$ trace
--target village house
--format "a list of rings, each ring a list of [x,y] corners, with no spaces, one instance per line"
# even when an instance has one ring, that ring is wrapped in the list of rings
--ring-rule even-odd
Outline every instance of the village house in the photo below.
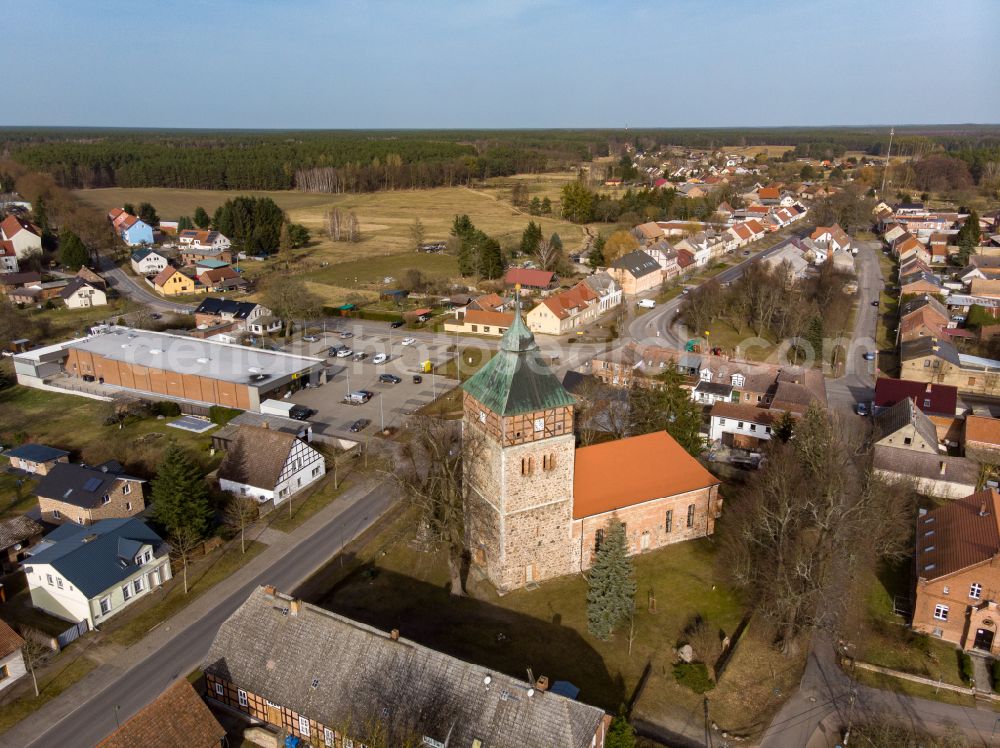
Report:
[[[177,680],[151,702],[122,724],[109,736],[97,744],[96,748],[171,748],[178,745],[187,748],[223,748],[228,745],[225,731],[189,681],[182,677]]]
[[[505,275],[504,282],[505,286],[510,287],[520,286],[522,294],[529,290],[546,290],[552,285],[555,274],[549,271],[525,268],[510,268]]]
[[[195,280],[169,265],[149,281],[154,290],[162,296],[172,296],[195,293],[197,289]]]
[[[37,475],[46,475],[56,463],[69,463],[69,452],[40,444],[28,443],[9,449],[2,454],[9,459],[13,471]]]
[[[234,258],[230,249],[226,249],[210,247],[197,248],[191,245],[182,245],[179,252],[179,259],[182,266],[188,267],[192,267],[204,262],[219,262],[227,264],[231,263]]]
[[[916,585],[912,628],[916,631],[947,641],[966,651],[976,651],[991,655],[1000,654],[1000,641],[996,636],[1000,614],[1000,497],[995,490],[985,489],[962,497],[927,512],[922,510],[916,524]]]
[[[899,280],[900,294],[902,296],[917,294],[943,295],[944,291],[943,284],[940,278],[936,275],[932,273],[924,271],[917,271],[905,276],[901,276]]]
[[[965,455],[976,460],[981,463],[992,465],[1000,465],[1000,419],[969,414],[965,417],[963,425],[963,442]]]
[[[901,372],[906,379],[950,385],[956,387],[960,393],[991,395],[1000,394],[1000,362],[959,353],[952,343],[942,338],[923,337],[900,343]]]
[[[144,480],[125,474],[118,463],[110,461],[94,468],[83,465],[58,462],[42,477],[35,489],[42,519],[52,524],[71,522],[81,525],[89,525],[104,519],[133,517],[145,509],[143,493]]]
[[[230,290],[245,289],[248,285],[247,281],[231,267],[226,264],[221,267],[201,270],[197,276],[199,283],[207,289],[218,292]]]
[[[44,530],[43,526],[26,515],[22,515],[0,520],[0,575],[9,574],[17,570],[19,565],[28,555],[31,549],[41,540]]]
[[[25,642],[23,638],[0,618],[0,693],[16,683],[19,679],[28,673],[22,653]]]
[[[889,481],[903,482],[912,485],[914,490],[924,495],[947,499],[958,498],[976,489],[979,478],[979,467],[975,461],[964,457],[955,457],[942,453],[934,455],[902,447],[876,446],[873,451],[873,466],[875,474]]]
[[[220,627],[203,664],[206,698],[275,728],[306,743],[341,748],[359,748],[364,745],[487,746],[502,745],[602,748],[611,717],[601,710],[557,693],[543,675],[535,683],[521,681],[498,671],[451,657],[400,636],[399,630],[385,632],[278,592],[272,587],[259,587]]]
[[[242,432],[240,426],[249,426],[259,428],[265,428],[275,431],[289,434],[309,444],[312,440],[313,433],[311,423],[307,421],[275,415],[268,413],[256,413],[252,411],[244,411],[235,417],[225,426],[212,433],[212,448],[224,451],[230,448],[230,444],[236,440]]]
[[[677,262],[677,250],[673,247],[665,239],[643,247],[642,251],[655,260],[660,266],[663,271],[663,277],[667,279],[675,277],[680,274],[681,270]]]
[[[934,299],[934,304],[922,303],[914,310],[901,317],[897,333],[897,343],[908,341],[924,337],[940,337],[947,335],[950,322],[946,308]],[[940,310],[945,308],[944,315]]]
[[[239,331],[247,330],[248,324],[260,318],[270,316],[272,313],[270,309],[256,302],[250,302],[214,297],[207,297],[201,301],[194,313],[196,327],[205,327],[228,326],[229,329]]]
[[[906,397],[890,407],[883,409],[873,420],[874,431],[873,442],[875,446],[898,447],[918,452],[935,455],[939,454],[937,430],[929,417],[916,406],[912,398]]]
[[[607,269],[608,274],[618,283],[624,295],[633,296],[658,289],[662,281],[663,272],[659,263],[642,250],[634,250],[615,260]]]
[[[148,246],[154,244],[153,228],[136,216],[126,212],[120,208],[114,208],[109,212],[108,216],[115,231],[128,246]]]
[[[456,317],[445,320],[444,327],[445,332],[486,335],[493,337],[498,337],[503,335],[513,322],[513,313],[467,308],[463,311],[456,311]]]
[[[876,416],[883,410],[889,408],[909,397],[919,409],[929,416],[954,417],[956,413],[958,392],[956,387],[936,383],[880,377],[876,381],[873,404],[873,411]]]
[[[193,254],[201,250],[229,250],[231,246],[230,240],[221,233],[213,230],[188,229],[178,232],[178,242],[181,246],[182,257],[189,253]],[[185,263],[189,262],[185,257]]]
[[[844,230],[836,222],[831,226],[819,226],[812,233],[809,238],[815,242],[824,245],[828,247],[831,253],[851,251],[851,242],[850,238]]]
[[[13,242],[0,239],[0,273],[15,273],[19,272],[20,268]]]
[[[167,544],[143,522],[137,519],[107,519],[88,526],[68,523],[56,528],[34,549],[24,566],[33,606],[71,623],[86,622],[91,629],[96,628],[131,604],[159,587],[172,577]]]
[[[541,300],[538,305],[528,312],[524,319],[533,333],[559,335],[581,327],[595,320],[600,314],[599,297],[586,282],[582,281],[570,289],[553,294]]]
[[[68,308],[75,309],[88,308],[107,305],[107,297],[105,291],[78,277],[73,280],[58,293]]]
[[[265,422],[264,427],[238,426],[239,430],[228,443],[225,456],[218,470],[219,488],[229,493],[250,496],[262,503],[270,501],[276,506],[321,478],[326,473],[324,455],[291,433],[271,430]]]
[[[472,551],[472,561],[501,592],[588,568],[609,519],[626,523],[629,553],[638,553],[690,538],[711,535],[721,507],[717,480],[663,432],[576,449],[573,428],[575,402],[541,358],[536,341],[517,311],[496,355],[463,385],[463,426],[467,441],[477,440],[476,459],[465,468],[469,489],[465,514],[467,543]],[[612,463],[617,471],[614,480],[598,480],[593,476],[609,474]]]
[[[6,272],[16,272],[16,261],[42,251],[42,244],[41,240],[42,230],[27,220],[13,214],[8,214],[0,223],[0,241],[9,242],[9,249],[14,249],[15,269]]]
[[[149,276],[158,274],[167,268],[169,264],[168,258],[165,255],[154,249],[146,247],[132,252],[130,259],[131,267],[136,274],[142,276]]]
[[[621,286],[605,270],[587,276],[583,281],[598,298],[598,312],[602,314],[620,305],[623,297]]]

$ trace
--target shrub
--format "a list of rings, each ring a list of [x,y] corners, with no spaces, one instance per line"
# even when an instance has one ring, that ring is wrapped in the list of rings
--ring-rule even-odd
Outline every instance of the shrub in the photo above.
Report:
[[[674,676],[678,683],[688,688],[698,694],[703,694],[713,689],[715,685],[710,678],[707,667],[704,663],[697,662],[687,663],[682,662],[675,664],[673,670]]]
[[[151,410],[152,414],[156,416],[173,417],[181,415],[181,410],[178,403],[171,401],[160,401],[153,403]]]
[[[234,418],[244,412],[239,409],[228,408],[221,406],[211,406],[209,410],[209,417],[212,423],[219,425],[226,425]]]
[[[973,666],[971,656],[966,652],[962,650],[956,650],[959,673],[962,682],[967,685],[971,685],[973,678]]]

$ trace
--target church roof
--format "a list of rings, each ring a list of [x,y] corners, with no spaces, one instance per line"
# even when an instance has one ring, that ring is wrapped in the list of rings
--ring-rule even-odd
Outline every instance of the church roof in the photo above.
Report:
[[[575,401],[543,360],[534,336],[524,323],[518,301],[513,322],[501,339],[499,351],[472,377],[463,384],[463,389],[486,407],[501,416],[517,415],[541,410],[574,405]]]

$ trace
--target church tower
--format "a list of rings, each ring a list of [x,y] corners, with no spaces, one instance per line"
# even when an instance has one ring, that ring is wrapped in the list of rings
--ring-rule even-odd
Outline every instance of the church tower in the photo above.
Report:
[[[466,541],[474,562],[501,592],[572,572],[572,517],[575,441],[573,429],[574,400],[543,360],[534,337],[525,324],[518,304],[511,327],[503,335],[498,353],[463,385],[463,430],[466,453],[464,460]]]

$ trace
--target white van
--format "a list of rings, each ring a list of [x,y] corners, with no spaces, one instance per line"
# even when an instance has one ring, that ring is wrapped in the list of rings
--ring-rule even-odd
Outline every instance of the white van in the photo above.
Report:
[[[374,364],[382,364],[388,361],[389,358],[387,354],[383,353],[378,353],[373,357],[372,362]]]
[[[651,309],[656,307],[656,301],[652,299],[643,299],[638,302],[638,306],[641,308]]]

